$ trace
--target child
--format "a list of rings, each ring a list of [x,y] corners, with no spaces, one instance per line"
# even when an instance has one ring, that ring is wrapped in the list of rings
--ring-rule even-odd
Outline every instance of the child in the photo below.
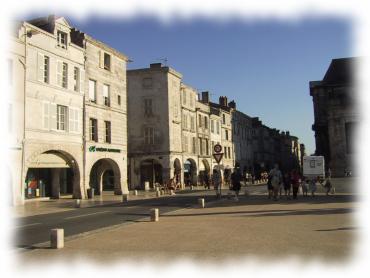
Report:
[[[304,181],[302,183],[302,192],[303,196],[307,196],[308,194],[309,179],[304,179]]]
[[[315,195],[316,190],[317,190],[316,184],[316,180],[317,179],[313,178],[310,183],[310,191],[313,198]]]

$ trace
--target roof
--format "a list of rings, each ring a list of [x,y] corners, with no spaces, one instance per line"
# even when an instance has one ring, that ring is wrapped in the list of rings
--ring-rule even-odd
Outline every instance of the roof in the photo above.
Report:
[[[322,81],[322,83],[326,85],[347,84],[351,84],[353,81],[353,74],[354,68],[358,58],[350,57],[348,58],[344,58],[334,59],[332,60],[328,69]]]

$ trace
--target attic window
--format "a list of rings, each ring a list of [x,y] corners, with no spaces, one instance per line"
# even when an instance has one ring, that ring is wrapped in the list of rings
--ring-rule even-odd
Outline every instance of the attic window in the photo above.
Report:
[[[111,58],[109,54],[105,53],[104,54],[104,69],[109,70],[110,70],[111,66]]]
[[[57,31],[57,38],[58,46],[65,49],[67,48],[67,33],[61,31]]]

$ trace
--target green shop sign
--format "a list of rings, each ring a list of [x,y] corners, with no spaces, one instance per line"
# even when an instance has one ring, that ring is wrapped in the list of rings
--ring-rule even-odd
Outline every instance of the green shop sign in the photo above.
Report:
[[[89,148],[89,152],[112,152],[119,153],[122,151],[119,149],[105,148],[93,146],[90,146]]]

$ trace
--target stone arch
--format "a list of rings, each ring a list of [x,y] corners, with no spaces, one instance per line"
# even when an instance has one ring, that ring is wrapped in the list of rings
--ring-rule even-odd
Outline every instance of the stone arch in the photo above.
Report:
[[[176,184],[181,182],[181,171],[182,169],[180,160],[177,158],[175,158],[174,161],[173,165],[174,169],[174,177]]]
[[[81,173],[79,164],[73,155],[66,151],[61,149],[50,149],[45,147],[39,149],[31,154],[26,160],[24,179],[26,185],[25,192],[25,198],[46,197],[59,198],[61,194],[72,194],[73,198],[81,198],[82,194],[81,185]]]
[[[117,162],[110,158],[102,158],[97,160],[96,160],[91,169],[89,175],[89,187],[94,189],[94,193],[97,195],[103,194],[104,191],[112,191],[116,194],[121,194],[122,190],[121,189],[121,173],[120,168]]]
[[[149,182],[149,186],[150,188],[154,188],[154,184],[156,183],[163,184],[163,167],[161,163],[156,159],[145,159],[140,162],[140,187],[145,190],[145,182]]]
[[[197,166],[195,160],[194,160],[190,158],[184,161],[184,180],[185,186],[197,185]]]

